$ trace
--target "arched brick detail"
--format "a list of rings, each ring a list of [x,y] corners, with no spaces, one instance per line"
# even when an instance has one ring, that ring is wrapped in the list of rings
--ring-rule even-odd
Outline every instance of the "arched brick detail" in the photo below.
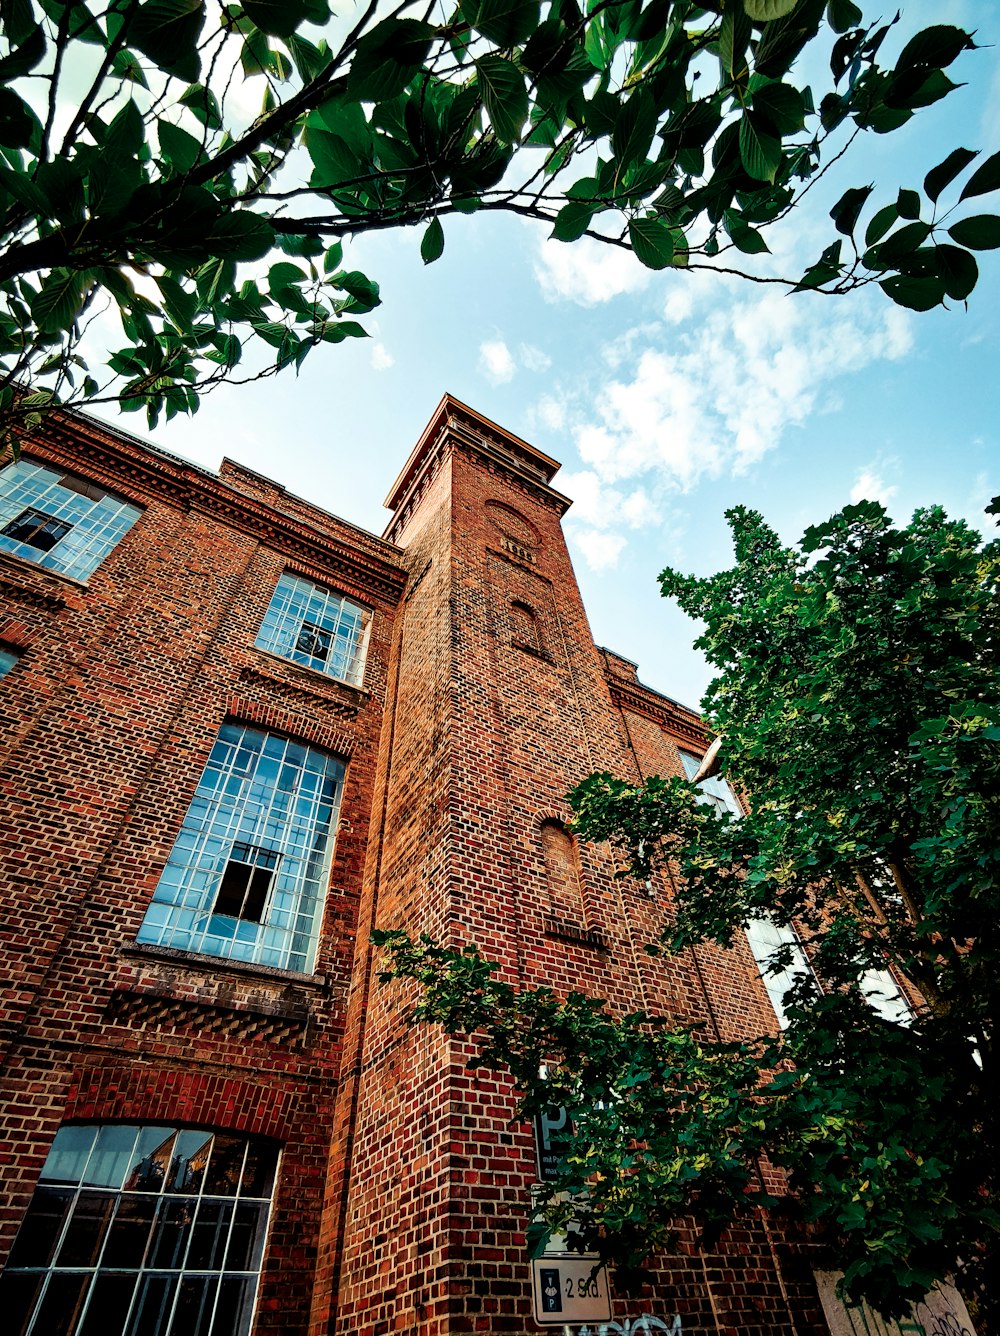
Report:
[[[152,1123],[189,1124],[286,1140],[289,1134],[296,1101],[293,1092],[230,1077],[195,1071],[141,1069],[131,1066],[102,1064],[99,1068],[82,1069],[76,1073],[68,1092],[64,1121],[139,1121]]]
[[[354,742],[350,732],[333,726],[323,720],[290,711],[272,703],[254,700],[235,695],[229,698],[226,717],[228,721],[255,726],[312,744],[326,751],[349,758],[354,750]]]

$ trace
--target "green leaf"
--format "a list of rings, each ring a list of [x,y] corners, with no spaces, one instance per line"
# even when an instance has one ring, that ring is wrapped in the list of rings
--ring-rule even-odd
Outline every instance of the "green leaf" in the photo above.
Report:
[[[951,25],[934,25],[917,33],[904,47],[896,64],[896,72],[923,68],[939,70],[952,63],[963,50],[976,48],[971,36],[962,30]]]
[[[656,106],[652,95],[643,87],[633,93],[622,105],[617,115],[612,136],[612,148],[619,165],[619,173],[633,164],[644,161],[650,148],[656,127]]]
[[[767,83],[753,91],[753,109],[779,136],[796,133],[805,127],[805,106],[802,95],[798,89],[783,83]]]
[[[486,55],[475,62],[483,103],[498,139],[507,144],[515,144],[519,139],[529,111],[528,91],[522,74],[512,62],[498,55]]]
[[[246,14],[261,31],[271,36],[288,37],[303,23],[307,21],[308,14],[306,4],[301,0],[242,0],[242,5]]]
[[[1000,217],[989,215],[976,215],[959,221],[948,229],[949,236],[960,245],[976,250],[986,250],[1000,248]]]
[[[11,88],[0,88],[0,143],[8,148],[27,148],[30,144],[38,119],[29,107]]]
[[[919,195],[916,191],[908,189],[901,189],[898,194],[896,207],[900,218],[915,220],[920,218],[920,200]]]
[[[347,77],[347,90],[350,98],[360,101],[382,102],[394,98],[403,92],[422,66],[427,56],[434,31],[430,25],[416,19],[387,18],[360,39]]]
[[[188,87],[179,99],[180,103],[190,109],[197,119],[210,128],[218,130],[223,128],[220,109],[214,91],[196,83]]]
[[[54,268],[44,279],[37,297],[31,302],[31,314],[39,329],[45,332],[60,332],[69,330],[81,306],[87,285],[81,271]]]
[[[930,225],[922,222],[907,223],[879,246],[879,258],[883,265],[892,266],[902,257],[916,250],[923,245],[931,230]]]
[[[831,0],[826,9],[828,21],[832,29],[839,33],[843,33],[852,28],[858,27],[863,22],[863,14],[861,9],[850,0]]]
[[[120,48],[113,57],[111,72],[114,76],[126,81],[132,82],[143,88],[149,88],[141,63],[134,53]]]
[[[869,222],[865,235],[866,245],[871,246],[885,235],[898,219],[898,211],[895,203],[891,203],[878,210]]]
[[[756,22],[768,22],[784,17],[792,12],[799,0],[744,0],[745,13]]]
[[[361,162],[345,141],[338,135],[308,124],[304,138],[306,147],[314,165],[314,169],[309,179],[309,186],[319,189],[334,187],[364,174]]]
[[[748,15],[740,5],[728,5],[723,15],[718,44],[719,48],[719,57],[724,75],[729,79],[736,80],[746,71],[745,54],[752,35],[752,27]]]
[[[948,296],[955,300],[964,301],[975,287],[979,274],[978,266],[974,258],[967,250],[944,243],[936,246],[934,252],[938,271]]]
[[[468,23],[490,41],[502,49],[522,45],[538,29],[540,9],[539,0],[459,0],[459,10]]]
[[[202,149],[200,141],[180,127],[160,118],[157,125],[158,136],[161,153],[165,162],[172,170],[172,174],[179,175],[189,171],[194,167],[202,153]]]
[[[723,220],[723,224],[734,245],[743,253],[750,254],[769,253],[769,249],[762,235],[756,230],[750,227],[740,215],[727,211]]]
[[[871,185],[847,190],[830,212],[837,230],[846,236],[852,236],[861,212],[874,187]]]
[[[739,127],[739,150],[744,169],[753,179],[773,182],[782,160],[782,150],[780,140],[760,130],[755,122],[754,116],[752,111],[741,116]]]
[[[942,190],[977,156],[977,152],[963,148],[957,148],[927,174],[924,180],[924,191],[931,201],[936,202]]]
[[[40,63],[46,52],[46,40],[41,26],[36,25],[22,41],[0,60],[0,83],[7,83],[27,74]]]
[[[671,266],[674,260],[675,244],[672,228],[657,218],[651,217],[631,219],[627,228],[634,253],[643,265],[654,270],[661,270]]]
[[[880,282],[879,286],[896,304],[917,311],[926,311],[942,304],[946,291],[944,283],[938,277],[916,278],[901,276],[895,276]]]
[[[129,36],[130,43],[147,56],[163,71],[184,79],[190,83],[196,81],[200,72],[200,59],[197,48],[205,17],[204,0],[146,0],[138,9],[132,21]]]
[[[420,250],[421,257],[425,265],[431,263],[440,258],[444,248],[444,237],[443,228],[439,218],[435,217],[431,221],[427,228],[421,241]]]
[[[1000,187],[1000,151],[992,155],[979,167],[966,184],[960,196],[960,201],[973,196],[988,193]]]
[[[258,259],[267,254],[274,242],[274,234],[270,225],[265,219],[246,210],[237,210],[215,219],[205,237],[205,249],[211,254],[235,260],[247,261]]]
[[[565,242],[573,242],[584,234],[589,227],[597,210],[597,205],[580,201],[571,200],[560,209],[555,219],[551,238]]]

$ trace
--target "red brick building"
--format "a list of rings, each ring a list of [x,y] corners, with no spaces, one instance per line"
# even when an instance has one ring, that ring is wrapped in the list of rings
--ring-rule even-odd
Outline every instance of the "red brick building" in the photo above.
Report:
[[[536,1331],[524,1237],[536,1167],[532,1128],[512,1121],[513,1095],[502,1077],[466,1071],[467,1049],[428,1028],[407,1028],[404,989],[379,985],[370,929],[398,925],[452,942],[479,941],[512,980],[589,990],[619,1007],[656,1009],[733,1038],[777,1023],[748,945],[727,953],[705,946],[667,963],[644,954],[669,905],[670,887],[618,880],[607,848],[577,847],[566,830],[565,791],[596,767],[627,775],[680,772],[706,745],[697,715],[640,684],[633,664],[593,644],[560,525],[569,502],[552,486],[558,463],[454,400],[445,398],[392,488],[386,538],[369,535],[227,459],[216,476],[84,417],[52,420],[0,474],[0,756],[3,986],[0,1121],[3,1125],[0,1310],[24,1336],[208,1336]],[[718,1257],[685,1250],[662,1261],[658,1285],[642,1299],[613,1299],[614,1331],[666,1329],[691,1335],[826,1332],[805,1257],[761,1222],[728,1236]]]

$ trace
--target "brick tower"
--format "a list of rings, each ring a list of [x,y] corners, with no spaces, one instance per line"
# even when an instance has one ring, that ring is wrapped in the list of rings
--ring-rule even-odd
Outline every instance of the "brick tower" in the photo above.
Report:
[[[532,1130],[512,1121],[513,1097],[504,1078],[465,1070],[469,1050],[428,1027],[407,1028],[405,990],[378,984],[366,936],[370,925],[428,933],[449,945],[476,941],[512,983],[589,991],[623,1011],[641,1007],[703,1024],[727,1039],[776,1023],[749,951],[704,948],[664,965],[641,948],[658,935],[671,888],[617,879],[608,848],[578,847],[565,830],[567,789],[598,767],[631,776],[682,770],[677,748],[704,751],[704,733],[695,714],[639,684],[632,664],[594,646],[559,522],[569,503],[551,484],[558,464],[529,445],[446,396],[390,492],[388,539],[404,549],[410,580],[396,629],[346,1040],[350,1077],[340,1088],[336,1163],[346,1167],[337,1333],[533,1332],[525,1235],[536,1165]],[[822,1331],[807,1270],[761,1223],[726,1241],[726,1256],[706,1259],[692,1251],[664,1261],[656,1291],[641,1300],[614,1299],[614,1318],[647,1314],[692,1333]]]

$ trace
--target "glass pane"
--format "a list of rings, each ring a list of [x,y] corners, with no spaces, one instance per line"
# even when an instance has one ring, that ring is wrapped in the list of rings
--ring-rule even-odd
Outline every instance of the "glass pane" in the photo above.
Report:
[[[226,1201],[207,1201],[203,1200],[198,1207],[197,1219],[191,1232],[191,1240],[184,1269],[198,1271],[222,1269],[234,1204]]]
[[[81,1192],[77,1199],[58,1254],[57,1265],[61,1267],[88,1267],[96,1264],[116,1199],[108,1193]]]
[[[93,1126],[82,1126],[66,1125],[58,1129],[41,1174],[41,1180],[76,1183],[81,1181],[90,1151],[96,1137],[97,1129]]]
[[[4,1317],[4,1329],[8,1336],[23,1336],[27,1329],[37,1296],[45,1275],[17,1273],[7,1268],[0,1276],[0,1312]]]
[[[70,1336],[74,1329],[91,1276],[87,1274],[57,1272],[52,1274],[34,1325],[34,1332],[42,1336]]]
[[[103,1267],[139,1268],[142,1264],[157,1208],[157,1201],[153,1196],[125,1195],[119,1199],[118,1209],[110,1229],[102,1260]]]
[[[214,1149],[204,1178],[203,1193],[211,1195],[236,1196],[239,1186],[246,1143],[244,1138],[224,1135],[217,1135],[214,1139]]]
[[[143,1278],[137,1301],[130,1322],[128,1336],[162,1336],[166,1331],[172,1308],[172,1303],[177,1282],[176,1277],[154,1275]]]
[[[275,1147],[256,1141],[248,1142],[240,1192],[242,1196],[259,1197],[270,1197],[273,1185],[277,1158],[277,1153]]]
[[[254,1284],[252,1280],[223,1277],[220,1285],[216,1308],[213,1336],[234,1336],[247,1330],[249,1323],[249,1308],[253,1296]]]
[[[193,1204],[184,1200],[166,1200],[160,1202],[158,1216],[154,1229],[152,1245],[148,1263],[152,1267],[178,1269],[182,1264],[194,1210]]]
[[[167,1191],[197,1194],[211,1149],[213,1136],[202,1131],[182,1131],[177,1134]]]
[[[116,1336],[124,1330],[137,1281],[137,1275],[98,1274],[89,1297],[86,1314],[75,1336]]]
[[[185,1277],[181,1282],[171,1329],[172,1336],[206,1336],[211,1329],[215,1296],[219,1283],[217,1277]]]
[[[138,1131],[137,1127],[108,1125],[100,1128],[95,1146],[82,1181],[89,1185],[120,1188],[124,1182],[132,1163]]]
[[[39,1187],[33,1197],[15,1240],[8,1262],[9,1267],[34,1267],[47,1266],[50,1262],[73,1196],[72,1190],[61,1190]]]
[[[145,1127],[140,1130],[131,1165],[124,1184],[126,1190],[153,1192],[161,1191],[168,1174],[171,1161],[175,1134],[174,1129],[162,1127]]]
[[[259,1228],[262,1221],[263,1207],[240,1202],[236,1210],[228,1253],[226,1259],[226,1269],[232,1271],[248,1271],[257,1269],[258,1261],[255,1255],[255,1243],[263,1243],[263,1231]]]

